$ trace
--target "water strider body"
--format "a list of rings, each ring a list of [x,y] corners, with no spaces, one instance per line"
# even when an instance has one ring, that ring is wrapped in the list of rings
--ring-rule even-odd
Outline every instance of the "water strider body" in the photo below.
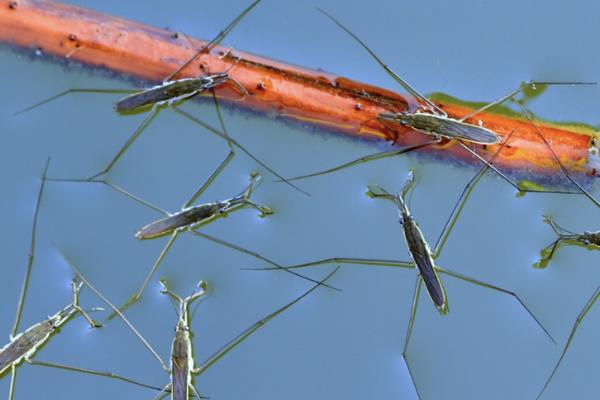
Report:
[[[133,112],[143,107],[150,106],[172,105],[181,101],[203,93],[230,81],[236,84],[243,94],[248,94],[244,87],[231,78],[227,72],[196,78],[184,78],[176,80],[166,80],[161,84],[127,96],[117,101],[114,106],[115,111],[122,113]]]
[[[37,352],[61,326],[65,324],[78,313],[82,313],[93,328],[101,326],[92,320],[83,310],[79,305],[78,295],[83,283],[72,282],[73,294],[73,301],[57,313],[38,323],[33,325],[22,332],[11,338],[10,342],[0,349],[0,376],[8,370],[17,366],[24,360],[28,362]]]
[[[383,113],[379,114],[379,119],[399,123],[412,129],[432,136],[436,138],[457,139],[479,144],[491,145],[500,143],[502,139],[493,131],[482,126],[474,125],[463,121],[448,117],[446,113],[440,114],[436,111],[432,114],[427,112],[419,111],[414,113],[407,112],[393,113]]]
[[[189,307],[192,302],[206,295],[208,285],[203,281],[199,282],[195,291],[184,299],[169,289],[166,280],[161,279],[162,293],[168,296],[175,303],[178,316],[177,324],[171,350],[171,360],[169,368],[149,343],[129,321],[122,312],[97,290],[80,272],[73,264],[69,262],[78,277],[116,313],[151,352],[160,363],[163,368],[170,376],[170,383],[166,385],[154,399],[163,398],[166,392],[171,392],[171,400],[188,400],[192,394],[197,398],[203,398],[195,388],[193,382],[194,376],[201,374],[226,354],[271,320],[296,304],[311,293],[318,287],[324,285],[327,280],[338,271],[338,267],[304,293],[282,307],[264,317],[246,329],[240,334],[228,342],[200,365],[196,364],[193,356],[192,331],[190,324]],[[126,381],[130,381],[130,379],[114,374],[101,371],[88,370],[88,373],[115,378]]]
[[[422,232],[409,210],[404,198],[414,183],[414,172],[410,171],[402,192],[395,196],[385,193],[382,195],[376,193],[370,189],[368,194],[373,197],[385,197],[393,200],[399,208],[400,222],[403,228],[404,238],[411,257],[418,270],[423,282],[430,297],[437,309],[442,313],[446,313],[448,310],[446,295],[441,282],[437,273],[433,253]]]
[[[251,194],[262,178],[257,174],[252,174],[250,178],[250,183],[240,194],[225,200],[207,203],[189,207],[184,207],[181,211],[171,214],[166,217],[153,222],[141,228],[135,235],[137,239],[150,239],[166,235],[173,232],[186,229],[193,229],[198,226],[209,222],[236,210],[237,209],[248,206],[256,209],[260,212],[260,216],[263,217],[273,213],[272,209],[266,206],[256,204],[250,200]]]
[[[397,267],[417,270],[416,284],[413,296],[413,300],[402,353],[412,378],[411,367],[406,357],[418,308],[420,293],[423,283],[430,298],[437,310],[443,315],[449,311],[449,303],[440,276],[445,275],[510,296],[515,299],[547,337],[554,342],[552,337],[517,294],[509,290],[438,266],[435,261],[440,254],[447,239],[455,224],[466,201],[476,184],[487,171],[491,162],[498,153],[509,141],[512,133],[508,136],[494,155],[466,185],[443,228],[433,249],[430,248],[429,244],[411,213],[406,200],[408,193],[414,185],[414,173],[411,171],[401,192],[397,195],[392,195],[379,186],[370,186],[367,193],[370,197],[387,199],[393,201],[398,208],[406,245],[412,260],[406,261],[383,259],[346,257],[335,257],[313,261],[285,267],[285,269],[293,269],[310,267],[329,263],[364,265],[387,267]],[[272,267],[260,268],[262,270],[272,270],[277,269]],[[413,382],[418,393],[418,388],[413,378]]]
[[[547,246],[541,251],[541,258],[534,266],[538,268],[543,268],[547,266],[559,246],[563,242],[569,242],[596,249],[600,249],[600,231],[588,231],[581,233],[577,233],[560,227],[550,216],[544,216],[544,222],[548,223],[557,235],[557,239]]]

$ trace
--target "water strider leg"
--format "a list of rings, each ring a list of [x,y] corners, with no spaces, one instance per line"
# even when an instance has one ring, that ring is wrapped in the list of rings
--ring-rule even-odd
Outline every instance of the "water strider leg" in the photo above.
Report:
[[[146,276],[141,287],[137,293],[133,298],[133,302],[127,306],[129,306],[139,300],[146,288],[152,276],[155,272],[160,264],[163,260],[179,234],[181,231],[180,229],[176,229],[171,235],[168,241],[155,262]]]
[[[285,270],[286,272],[314,283],[320,282],[311,278],[293,271],[287,269],[275,262],[257,253],[232,243],[215,237],[195,230],[189,227],[189,232],[194,235],[222,245],[237,251],[251,256],[264,261],[272,265],[276,269]],[[341,291],[341,289],[322,283],[323,286],[336,290]]]
[[[531,189],[523,188],[509,178],[496,167],[492,164],[488,164],[490,168],[504,180],[516,189],[520,193],[543,193],[566,194],[583,194],[579,191],[575,191],[555,190]],[[470,153],[480,161],[485,164],[488,162],[481,156],[461,140],[457,140],[458,144]]]
[[[224,123],[218,102],[213,91],[212,94],[215,104],[216,111],[222,130],[224,134],[230,151],[223,161],[219,165],[213,172],[209,177],[191,197],[183,204],[182,209],[184,209],[192,205],[198,198],[212,183],[228,164],[232,159],[236,155],[234,150],[230,139]]]
[[[171,385],[171,383],[169,383],[154,397],[153,396],[152,400],[160,400],[167,396],[169,391],[170,391]]]
[[[148,202],[118,186],[106,180],[96,179],[92,180],[82,179],[76,179],[54,178],[47,178],[46,181],[59,182],[82,183],[98,183],[103,184],[116,191],[121,194],[122,194],[143,205],[167,216],[171,216],[171,213],[153,204]]]
[[[419,299],[423,281],[422,277],[418,274],[416,278],[416,282],[411,309],[411,312],[406,334],[402,355],[410,374],[412,383],[418,396],[419,400],[421,397],[412,372],[410,368],[410,364],[407,359],[407,349],[411,338],[417,311]]]
[[[467,200],[471,194],[479,180],[485,175],[497,156],[501,151],[509,142],[514,132],[514,129],[504,140],[496,152],[492,156],[483,166],[473,178],[467,182],[452,211],[445,223],[434,247],[433,256],[434,259],[438,257],[444,246],[450,233],[457,221]]]
[[[298,191],[308,196],[310,195],[297,186],[295,185],[278,173],[273,169],[261,161],[238,142],[234,139],[194,116],[174,105],[171,107],[175,112],[196,124],[201,126],[210,132],[221,138],[230,142],[244,153],[250,158],[256,162],[281,181]]]
[[[55,100],[68,94],[75,93],[89,93],[112,94],[118,94],[116,93],[128,94],[137,92],[140,90],[132,89],[111,89],[89,88],[71,88],[43,100],[25,108],[15,113],[14,116],[16,116],[25,113],[41,106]]]
[[[541,258],[532,266],[535,268],[545,268],[548,264],[556,251],[562,242],[567,240],[576,239],[578,235],[576,233],[561,227],[549,216],[544,216],[544,222],[548,223],[558,237],[557,239],[545,247],[540,251]]]
[[[600,202],[596,199],[584,188],[576,181],[574,179],[560,160],[560,159],[548,141],[543,135],[537,126],[534,122],[528,110],[521,104],[517,103],[520,107],[523,113],[534,128],[536,132],[550,151],[553,157],[557,162],[559,166],[565,175],[581,192],[584,195],[590,200],[598,207],[600,207]]]
[[[299,302],[315,290],[315,289],[323,284],[339,270],[339,265],[322,280],[298,297],[292,301],[261,319],[251,326],[246,329],[237,336],[231,340],[196,368],[191,371],[195,374],[201,374],[231,350],[246,339],[255,332],[277,316]]]
[[[360,38],[331,15],[317,7],[317,11],[324,15],[332,21],[347,33],[363,47],[372,57],[386,72],[386,73],[412,95],[427,104],[432,111],[437,115],[446,116],[446,113],[437,106],[430,100],[420,93],[397,74],[376,55]]]
[[[75,280],[71,282],[73,293],[73,299],[72,304],[73,308],[77,310],[86,320],[92,328],[98,328],[102,326],[90,317],[85,310],[80,307],[79,302],[79,291],[83,284],[76,284]]]
[[[472,278],[462,274],[446,269],[436,267],[436,271],[453,277],[466,282],[474,284],[478,286],[488,288],[501,293],[507,294],[515,298],[547,336],[554,344],[557,344],[553,337],[551,335],[516,293],[492,284]]]
[[[546,268],[558,247],[562,241],[567,239],[558,238],[554,241],[542,249],[540,252],[541,257],[537,262],[533,264],[533,268],[540,268],[538,269]]]
[[[403,356],[406,357],[406,352],[410,342],[410,338],[411,338],[417,311],[419,299],[423,281],[423,280],[419,273],[416,278],[415,290],[414,290],[410,316],[406,334],[405,341],[403,349]]]
[[[149,343],[116,306],[115,306],[91,284],[81,273],[77,267],[57,248],[58,251],[69,266],[81,280],[87,286],[106,304],[118,315],[129,328],[160,363],[163,369],[168,372],[169,369],[158,353],[154,349]]]
[[[212,47],[219,44],[236,26],[261,0],[256,0],[249,6],[245,9],[224,29],[218,34],[209,42],[204,45],[198,50],[194,54],[191,58],[190,58],[176,70],[164,78],[163,82],[170,81],[175,77],[184,69],[189,65],[201,54],[206,51],[210,51]]]
[[[11,367],[11,379],[9,389],[9,393],[8,400],[13,400],[14,398],[14,394],[16,382],[17,369],[15,364],[14,363]]]
[[[577,233],[571,231],[561,227],[549,216],[545,215],[547,216],[543,216],[543,221],[549,224],[556,234],[559,236],[577,235]]]
[[[112,160],[108,163],[104,169],[97,173],[89,177],[88,180],[93,180],[97,178],[110,172],[110,171],[119,160],[123,156],[126,151],[141,134],[147,127],[157,115],[159,111],[159,105],[155,103],[142,121],[134,131],[127,141],[119,150]]]
[[[384,152],[380,152],[365,156],[356,159],[334,167],[328,169],[294,177],[288,179],[288,181],[294,181],[316,176],[324,175],[350,167],[371,161],[377,160],[400,155],[408,153],[430,145],[439,143],[439,139],[436,139],[398,149]]]
[[[30,358],[25,358],[24,361],[32,365],[59,369],[76,372],[80,372],[86,374],[106,377],[126,382],[131,383],[138,386],[155,390],[161,390],[161,388],[140,382],[133,379],[129,378],[107,371],[103,371],[85,368],[78,367],[62,364],[50,362],[34,360],[28,359]]]
[[[223,170],[235,155],[234,151],[230,151],[228,154],[219,165],[207,179],[194,193],[183,205],[182,208],[183,209],[187,208],[192,205],[203,192],[207,189]]]
[[[525,82],[520,85],[519,88],[513,90],[507,94],[501,97],[496,100],[489,103],[478,109],[471,112],[459,119],[460,123],[492,107],[503,103],[512,98],[519,93],[523,91],[528,87],[535,89],[536,85],[542,86],[565,85],[594,85],[598,83],[592,82],[531,82]]]
[[[265,217],[269,215],[273,214],[274,211],[269,207],[267,206],[260,205],[248,199],[246,199],[243,204],[249,207],[251,207],[255,209],[260,212],[260,217]]]
[[[403,261],[383,259],[350,258],[348,257],[334,257],[305,263],[282,267],[286,271],[300,268],[304,268],[319,265],[335,263],[340,264],[351,264],[366,265],[386,267],[398,267],[412,269],[416,267],[412,261]],[[274,270],[280,268],[274,267],[266,267],[262,268],[241,268],[244,270]]]
[[[200,399],[204,399],[206,397],[201,396],[196,389],[194,385],[190,383],[189,386],[190,389],[196,398]]]
[[[18,302],[15,319],[9,337],[11,342],[18,330],[26,296],[34,260],[37,228],[37,223],[43,192],[47,178],[47,173],[49,166],[50,158],[48,158],[44,168],[38,193],[37,200],[32,225],[30,240],[30,246],[28,258],[28,262]]]
[[[578,315],[576,319],[567,341],[562,351],[560,356],[551,373],[537,397],[538,400],[549,385],[552,379],[556,373],[568,350],[581,323],[596,301],[600,296],[600,285],[592,295]]]

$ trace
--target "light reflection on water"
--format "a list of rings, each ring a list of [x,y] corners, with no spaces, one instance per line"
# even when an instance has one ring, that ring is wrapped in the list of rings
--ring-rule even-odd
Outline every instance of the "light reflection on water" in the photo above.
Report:
[[[407,398],[416,397],[401,355],[414,286],[414,271],[344,265],[332,282],[345,292],[321,290],[263,328],[196,380],[200,392],[213,398]],[[600,62],[577,38],[592,37],[591,4],[566,10],[550,4],[432,2],[399,6],[386,0],[370,4],[369,13],[355,13],[365,5],[352,2],[342,9],[333,0],[318,3],[354,29],[411,83],[424,92],[442,91],[469,100],[491,100],[526,79],[595,80]],[[309,199],[272,180],[265,172],[265,183],[255,192],[255,201],[272,206],[277,213],[263,220],[252,210],[243,210],[205,227],[205,232],[243,246],[284,264],[336,256],[408,259],[393,205],[365,197],[366,185],[376,183],[394,191],[400,189],[409,168],[417,169],[418,180],[410,206],[426,237],[433,243],[463,186],[475,170],[413,157],[384,160],[300,183],[312,195]],[[119,87],[123,84],[43,62],[28,62],[15,53],[1,52],[6,97],[2,109],[1,153],[6,264],[0,330],[10,330],[27,255],[30,221],[45,157],[52,154],[51,177],[87,176],[103,165],[144,116],[114,115],[111,95],[72,96],[16,119],[11,113],[45,96],[72,87]],[[439,265],[517,292],[562,346],[577,313],[600,282],[594,262],[599,253],[576,247],[562,247],[546,270],[531,269],[541,249],[554,239],[552,230],[540,220],[543,214],[552,215],[562,226],[577,231],[597,229],[597,209],[581,196],[531,195],[516,199],[514,190],[498,178],[488,176],[477,186],[439,260]],[[561,349],[549,342],[513,298],[443,276],[452,312],[442,318],[423,294],[407,356],[422,398],[532,398],[539,391]],[[137,289],[167,239],[137,241],[132,234],[158,215],[102,185],[48,183],[41,210],[36,260],[21,327],[27,327],[63,307],[70,299],[70,272],[51,243],[63,250],[109,298],[120,305]],[[202,361],[243,329],[307,289],[308,283],[285,274],[239,271],[241,267],[261,266],[260,261],[183,233],[156,275],[167,277],[176,292],[187,295],[200,278],[211,283],[211,295],[201,303],[192,324],[196,355]],[[306,5],[265,1],[225,42],[241,49],[396,89],[393,84],[351,40]],[[227,154],[226,144],[165,110],[109,176],[111,181],[166,209],[175,211]],[[303,129],[255,115],[228,110],[224,114],[231,134],[285,176],[309,172],[373,152],[377,146]],[[38,355],[39,359],[107,370],[160,386],[169,380],[157,363],[119,320],[91,333],[80,317],[65,326]],[[158,26],[170,26],[194,36],[208,38],[247,4],[241,0],[221,5],[163,3],[141,4],[103,1],[85,6]],[[124,383],[26,365],[18,371],[17,398],[31,398],[43,392],[45,398],[109,398],[151,398],[152,393]],[[593,340],[600,329],[598,313],[592,309],[545,398],[587,397],[597,389],[593,366],[599,352]],[[164,358],[168,359],[176,316],[154,280],[142,301],[126,314]],[[554,88],[532,104],[534,111],[545,118],[598,124],[594,106],[599,91],[593,88]],[[248,174],[258,166],[240,153],[200,201],[230,197],[246,185]],[[184,108],[216,126],[212,105],[193,103]],[[85,308],[102,304],[86,290],[81,299]],[[328,267],[302,271],[314,278],[323,277]],[[9,378],[0,382],[1,393],[7,393]]]

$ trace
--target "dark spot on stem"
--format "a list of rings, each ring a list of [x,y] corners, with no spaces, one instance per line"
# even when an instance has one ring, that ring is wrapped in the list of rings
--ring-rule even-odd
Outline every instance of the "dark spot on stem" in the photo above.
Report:
[[[9,4],[9,8],[13,10],[17,9],[18,3],[17,1],[10,1]]]
[[[265,84],[261,81],[259,81],[256,86],[257,89],[260,90],[265,90]]]
[[[362,108],[361,104],[357,103],[356,103],[354,107],[355,109],[355,110],[359,111],[363,109]]]

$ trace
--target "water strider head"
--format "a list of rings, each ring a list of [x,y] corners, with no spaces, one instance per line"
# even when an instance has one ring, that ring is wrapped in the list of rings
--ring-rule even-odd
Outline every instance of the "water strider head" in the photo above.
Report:
[[[185,298],[183,298],[169,289],[167,285],[168,283],[165,278],[161,278],[159,282],[162,286],[161,293],[169,296],[176,306],[178,317],[177,332],[189,332],[189,305],[196,300],[207,295],[208,289],[208,285],[204,280],[199,281],[193,293]]]

